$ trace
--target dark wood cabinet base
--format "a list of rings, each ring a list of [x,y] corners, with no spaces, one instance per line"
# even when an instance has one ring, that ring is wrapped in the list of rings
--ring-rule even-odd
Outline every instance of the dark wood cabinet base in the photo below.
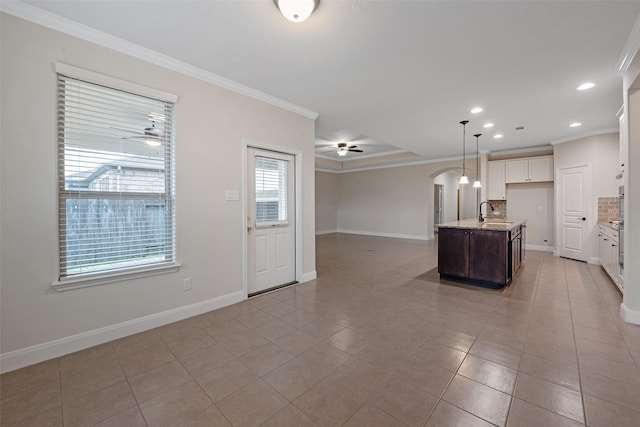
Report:
[[[522,258],[521,225],[513,229],[500,231],[494,230],[455,228],[439,228],[438,237],[438,271],[442,279],[462,282],[495,289],[499,289],[509,284],[520,265]]]

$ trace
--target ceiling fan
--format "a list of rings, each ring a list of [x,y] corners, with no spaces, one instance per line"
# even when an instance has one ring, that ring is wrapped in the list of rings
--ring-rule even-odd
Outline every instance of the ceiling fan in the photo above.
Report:
[[[328,153],[336,150],[337,148],[337,154],[342,157],[347,156],[345,155],[349,152],[357,152],[361,153],[365,152],[361,149],[357,149],[358,145],[349,145],[349,143],[345,142],[340,142],[334,147],[331,148],[333,149],[323,152],[324,153]]]
[[[158,146],[162,144],[163,129],[155,127],[156,121],[164,121],[164,115],[156,113],[150,113],[148,117],[151,122],[151,127],[145,127],[143,132],[131,131],[133,130],[118,128],[114,128],[121,130],[134,134],[134,135],[122,137],[121,139],[143,139],[148,145],[153,146]]]

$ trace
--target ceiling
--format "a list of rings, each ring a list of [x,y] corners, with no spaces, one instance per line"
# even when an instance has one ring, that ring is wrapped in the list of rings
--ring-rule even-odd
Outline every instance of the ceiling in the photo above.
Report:
[[[32,0],[27,3],[171,57],[320,114],[316,122],[317,152],[328,158],[338,158],[334,152],[326,153],[329,142],[354,141],[365,153],[348,153],[344,160],[405,150],[427,160],[460,157],[462,148],[461,120],[468,119],[467,139],[471,152],[475,152],[473,133],[482,133],[479,149],[492,152],[545,145],[555,141],[617,128],[616,112],[622,104],[622,81],[613,70],[640,11],[640,1],[365,1],[321,0],[318,8],[306,22],[292,23],[282,17],[271,0],[161,1],[80,1]],[[593,89],[577,92],[576,87],[587,80],[596,84]],[[485,110],[477,115],[469,112],[477,105]],[[490,131],[481,126],[488,121],[496,124]],[[569,128],[571,122],[583,123],[579,128]],[[493,139],[495,132],[505,135],[502,139]]]

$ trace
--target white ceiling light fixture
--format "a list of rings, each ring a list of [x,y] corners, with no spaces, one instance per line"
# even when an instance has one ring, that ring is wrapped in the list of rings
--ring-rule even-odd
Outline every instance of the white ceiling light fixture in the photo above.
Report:
[[[576,127],[578,127],[582,125],[582,123],[578,122],[574,122],[569,125],[569,126],[573,128]]]
[[[472,115],[473,114],[476,114],[482,112],[483,110],[484,109],[480,107],[476,107],[471,110]]]
[[[595,85],[595,84],[590,82],[586,82],[577,87],[577,90],[581,91],[590,89],[594,87]]]
[[[285,18],[292,22],[301,22],[307,19],[317,7],[319,3],[319,0],[273,0],[276,6]]]
[[[487,123],[482,126],[485,128],[490,128],[494,127],[494,124],[492,123]]]
[[[339,147],[337,151],[337,154],[341,157],[347,156],[346,155],[348,151],[348,149],[345,145],[345,147]]]
[[[474,134],[474,137],[476,137],[476,178],[473,184],[473,188],[480,188],[482,187],[481,182],[479,178],[479,171],[480,173],[479,166],[479,138],[482,134]]]
[[[463,125],[463,174],[460,178],[459,180],[459,184],[468,184],[469,182],[468,178],[466,175],[466,140],[465,142],[466,136],[466,124],[470,121],[466,120],[464,120],[459,123]]]
[[[494,139],[498,139],[503,138],[503,135],[501,134],[496,134],[495,136],[494,134]]]

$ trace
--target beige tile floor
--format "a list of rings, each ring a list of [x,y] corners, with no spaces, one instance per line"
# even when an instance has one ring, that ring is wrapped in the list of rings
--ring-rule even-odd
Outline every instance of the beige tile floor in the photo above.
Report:
[[[318,280],[268,294],[223,309],[6,374],[1,377],[1,426],[342,426],[579,426],[640,426],[640,327],[621,323],[618,314],[621,298],[600,267],[529,251],[524,265],[511,286],[499,291],[439,282],[432,270],[436,264],[436,243],[346,235],[324,235],[317,238]]]

